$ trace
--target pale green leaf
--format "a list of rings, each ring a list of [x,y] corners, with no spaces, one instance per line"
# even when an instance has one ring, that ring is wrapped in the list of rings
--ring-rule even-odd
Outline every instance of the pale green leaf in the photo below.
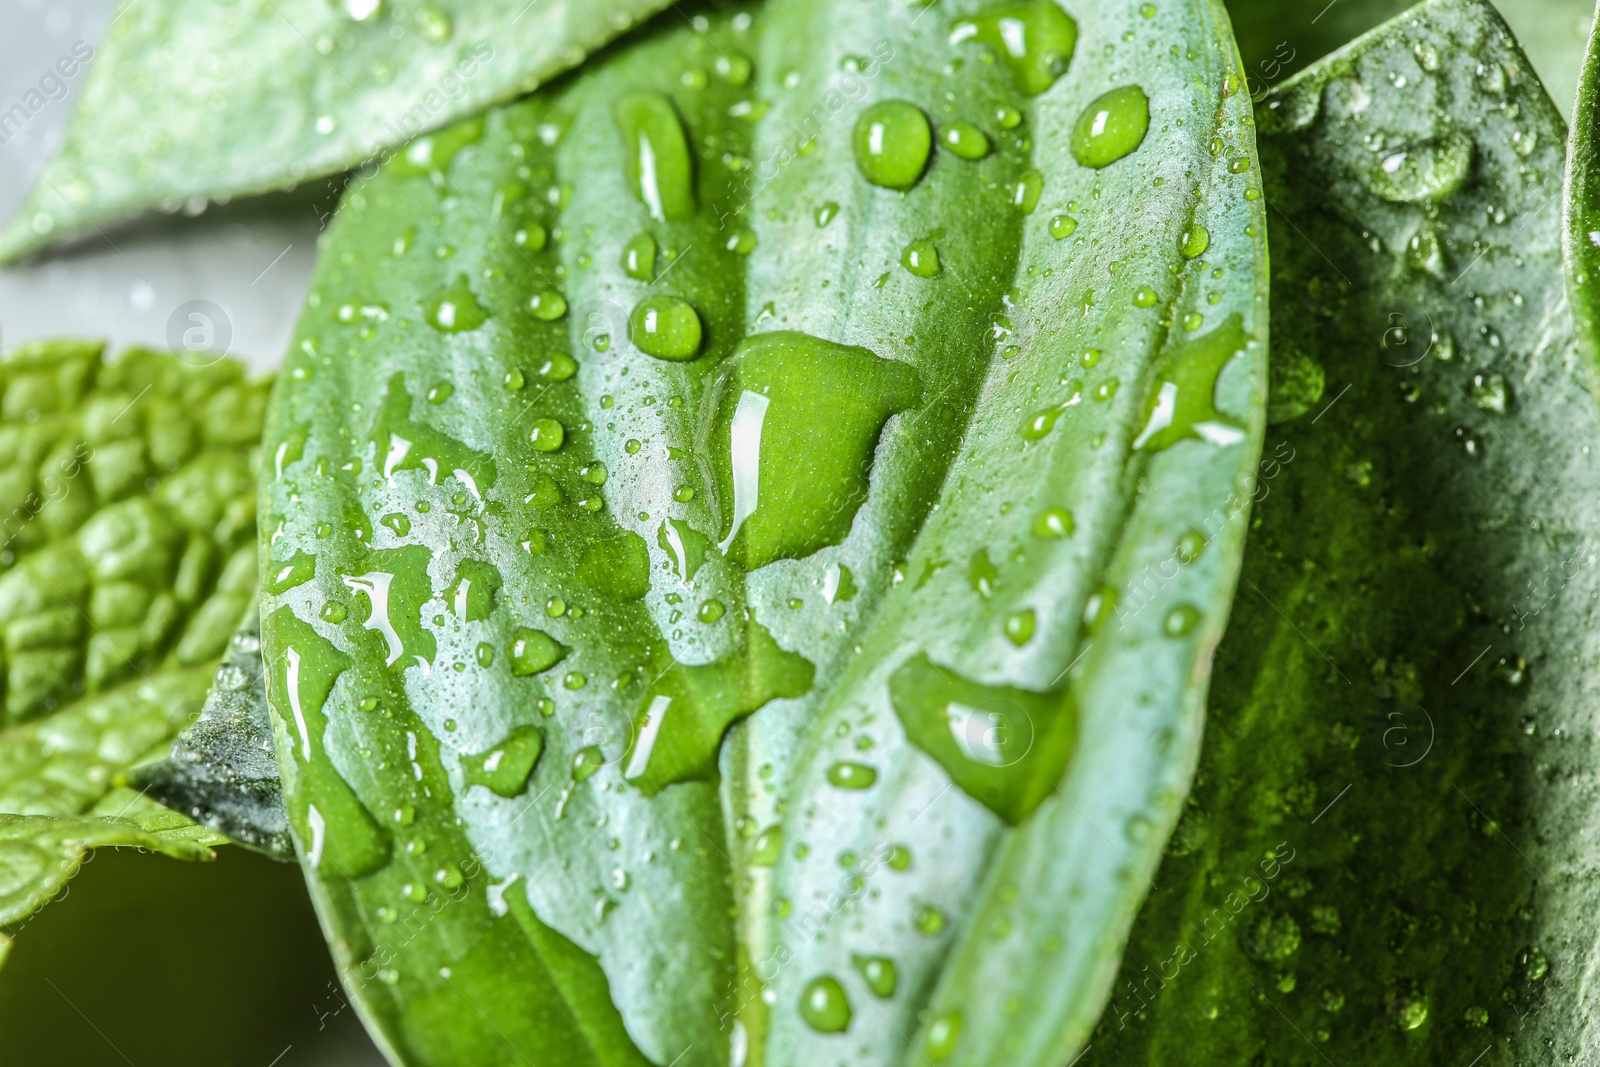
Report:
[[[9,259],[63,238],[94,232],[126,217],[157,208],[174,210],[287,187],[359,167],[364,174],[419,135],[532,89],[663,6],[661,0],[261,0],[225,4],[210,0],[124,0],[98,48],[82,45],[60,61],[86,80],[66,141],[23,206],[0,233],[0,259]],[[418,159],[448,161],[449,147],[423,139],[410,145]],[[337,206],[339,181],[329,181],[317,208],[325,217]]]

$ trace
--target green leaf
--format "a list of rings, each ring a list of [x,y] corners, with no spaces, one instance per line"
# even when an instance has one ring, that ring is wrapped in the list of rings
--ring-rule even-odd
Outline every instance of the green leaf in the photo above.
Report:
[[[1343,0],[1325,5],[1288,3],[1283,0],[1228,0],[1251,90],[1259,103],[1265,93],[1295,72],[1412,6],[1412,0]],[[1507,0],[1499,8],[1563,115],[1571,107],[1582,59],[1582,47],[1593,21],[1590,0]]]
[[[403,145],[412,165],[440,176],[472,127],[439,138],[418,136],[532,89],[663,6],[662,0],[496,0],[279,0],[246,6],[219,5],[208,0],[125,0],[97,50],[81,43],[62,62],[61,76],[87,79],[65,142],[22,207],[0,233],[0,261],[159,207],[167,211],[278,189],[360,167],[358,182]],[[320,209],[325,217],[337,203],[339,182],[329,181]]]
[[[175,357],[134,350],[108,364],[98,344],[56,340],[25,345],[0,357],[0,678],[0,813],[51,818],[8,821],[16,863],[7,867],[8,922],[20,917],[23,902],[44,903],[71,873],[83,848],[102,840],[192,853],[207,836],[157,815],[121,787],[135,763],[161,752],[197,709],[233,623],[253,598],[256,570],[253,466],[266,396],[231,361],[191,367]],[[119,822],[79,819],[90,814],[124,818]]]
[[[77,871],[88,849],[107,846],[140,847],[181,859],[195,860],[212,858],[210,850],[195,840],[150,832],[128,822],[112,819],[12,815],[0,813],[0,869],[6,873],[0,887],[0,927],[20,922],[48,902]]]
[[[228,839],[283,861],[295,861],[273,746],[259,633],[259,609],[253,601],[214,675],[199,716],[178,735],[167,758],[135,769],[132,782],[143,794],[226,835]]]
[[[1599,814],[1593,789],[1596,544],[1600,427],[1563,293],[1559,248],[1562,121],[1491,6],[1467,0],[1434,0],[1285,83],[1258,109],[1267,197],[1272,207],[1274,424],[1233,621],[1219,650],[1196,788],[1140,917],[1093,1050],[1103,1063],[1527,1063],[1577,1055],[1595,1043],[1592,844]],[[1462,183],[1437,169],[1470,161]]]
[[[1564,248],[1569,291],[1578,340],[1592,367],[1600,368],[1600,35],[1590,37],[1576,99],[1568,147],[1564,209]]]
[[[780,0],[762,7],[713,9],[702,33],[670,20],[553,88],[487,116],[440,184],[393,165],[346,199],[318,273],[271,419],[263,638],[291,826],[348,983],[398,1057],[408,1063],[537,1061],[773,1064],[916,1059],[1056,1065],[1069,1059],[1102,1007],[1115,957],[1188,785],[1209,662],[1232,592],[1264,415],[1264,229],[1249,110],[1219,4],[1100,4],[1092,37],[1048,0],[941,8]]]

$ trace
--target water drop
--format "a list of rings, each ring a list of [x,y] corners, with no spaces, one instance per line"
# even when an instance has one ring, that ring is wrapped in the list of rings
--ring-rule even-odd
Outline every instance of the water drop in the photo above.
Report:
[[[987,155],[991,147],[988,137],[974,124],[963,122],[954,122],[940,131],[940,143],[950,152],[960,158],[967,160],[978,160]]]
[[[561,423],[555,419],[541,418],[533,420],[529,433],[529,441],[534,450],[541,452],[551,452],[559,449],[564,442],[565,432]]]
[[[425,316],[430,325],[441,332],[455,333],[473,330],[482,325],[490,315],[478,301],[468,285],[465,274],[458,276],[454,283],[435,294],[425,305]]]
[[[904,249],[901,256],[901,264],[909,272],[918,277],[929,278],[936,276],[941,271],[938,250],[931,239],[919,239],[908,244]]]
[[[1036,613],[1032,608],[1020,610],[1008,616],[1005,622],[1005,634],[1014,645],[1021,647],[1027,644],[1033,636],[1036,628]]]
[[[536,318],[546,322],[558,320],[567,313],[568,306],[565,297],[558,291],[551,289],[534,294],[529,301],[529,307]]]
[[[1439,203],[1451,197],[1464,186],[1471,173],[1474,151],[1473,139],[1464,133],[1453,131],[1440,138],[1427,140],[1387,152],[1376,165],[1362,173],[1369,189],[1380,198],[1396,203]]]
[[[1202,618],[1201,612],[1191,604],[1180,604],[1170,610],[1163,620],[1163,633],[1170,637],[1184,636],[1193,631]]]
[[[684,127],[672,102],[662,94],[642,91],[625,94],[616,104],[614,114],[627,149],[625,160],[628,182],[654,219],[660,220],[689,218],[695,210],[693,160]]]
[[[828,780],[833,786],[844,789],[864,790],[873,786],[877,779],[877,773],[874,768],[860,763],[848,761],[839,761],[831,765],[826,772]]]
[[[960,1035],[962,1019],[959,1012],[944,1012],[934,1015],[928,1024],[923,1051],[928,1060],[934,1063],[945,1062],[953,1053]]]
[[[1024,95],[1035,96],[1050,88],[1067,70],[1074,52],[1078,34],[1078,24],[1053,0],[1026,0],[972,18],[959,20],[952,25],[949,39],[952,44],[973,41],[986,45],[1005,59],[1015,86]]]
[[[870,990],[875,996],[885,999],[894,997],[898,982],[897,968],[893,960],[887,957],[852,955],[852,964],[861,975]]]
[[[641,232],[630,239],[624,247],[621,258],[621,266],[626,274],[638,280],[653,281],[657,254],[657,243],[650,234]]]
[[[1091,102],[1078,118],[1072,133],[1072,153],[1082,166],[1101,169],[1127,156],[1139,148],[1147,134],[1150,116],[1148,98],[1142,88],[1136,85],[1127,85],[1109,91]]]
[[[543,750],[544,740],[542,731],[532,726],[523,726],[510,731],[502,741],[483,753],[462,757],[462,769],[467,785],[482,785],[497,795],[508,798],[516,796],[523,791]]]
[[[648,297],[637,304],[630,316],[631,339],[639,349],[656,358],[672,361],[690,360],[698,353],[702,340],[702,325],[699,315],[691,305],[677,297],[660,295]]]
[[[545,632],[527,627],[520,627],[513,631],[509,647],[511,673],[515,676],[529,676],[549,669],[561,661],[570,650]]]
[[[914,186],[927,166],[932,144],[932,132],[926,117],[920,109],[907,101],[887,100],[871,105],[862,112],[855,126],[853,140],[855,157],[859,170],[868,181],[879,186],[904,191]]]
[[[572,763],[572,777],[574,781],[580,782],[588,779],[603,765],[604,757],[598,746],[591,745],[581,749],[574,755]]]
[[[775,824],[762,831],[752,843],[749,860],[750,866],[769,867],[777,863],[782,854],[784,842],[784,832],[782,826]]]
[[[836,1033],[846,1031],[851,1019],[851,1009],[845,991],[838,981],[830,976],[821,976],[810,981],[803,990],[800,1002],[800,1013],[805,1022],[813,1029],[824,1033]]]

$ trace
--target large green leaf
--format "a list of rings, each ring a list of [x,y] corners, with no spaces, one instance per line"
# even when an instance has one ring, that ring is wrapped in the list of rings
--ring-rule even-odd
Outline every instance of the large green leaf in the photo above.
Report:
[[[662,0],[258,0],[220,4],[213,0],[123,0],[98,51],[83,45],[62,60],[62,76],[87,78],[68,137],[23,206],[0,233],[0,261],[63,238],[92,232],[127,216],[154,209],[203,208],[207,202],[274,190],[359,167],[365,176],[403,144],[418,159],[453,149],[418,135],[530,90],[663,6]],[[320,206],[325,215],[338,203],[338,183],[330,181]]]
[[[1221,6],[1208,0],[1078,7],[1079,24],[1050,0],[940,7],[777,0],[761,8],[720,7],[629,41],[570,80],[444,136],[462,145],[442,176],[399,161],[349,197],[332,232],[267,431],[277,477],[265,488],[263,640],[292,827],[347,980],[377,1029],[405,1062],[756,1063],[1064,1063],[1099,1014],[1125,933],[1189,784],[1209,663],[1232,591],[1263,421],[1264,233],[1250,114]]]
[[[1272,218],[1274,404],[1265,451],[1281,465],[1257,510],[1233,621],[1219,652],[1197,785],[1140,919],[1092,1055],[1107,1063],[1435,1064],[1580,1062],[1594,1046],[1596,755],[1596,502],[1600,500],[1600,424],[1564,297],[1559,252],[1562,122],[1491,7],[1466,0],[1437,0],[1378,30],[1284,85],[1262,107],[1261,151]]]
[[[121,786],[134,763],[161,752],[200,707],[212,670],[237,619],[253,597],[256,575],[254,469],[267,394],[232,361],[196,367],[171,356],[133,350],[107,363],[98,344],[63,341],[28,344],[0,358],[0,532],[0,813],[6,813],[0,924],[13,923],[52,897],[75,869],[83,848],[102,843],[162,847],[192,855],[207,836],[161,815]]]

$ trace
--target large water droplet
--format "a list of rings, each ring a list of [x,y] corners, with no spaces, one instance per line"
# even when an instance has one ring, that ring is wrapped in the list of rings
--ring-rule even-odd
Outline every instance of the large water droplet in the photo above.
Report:
[[[1386,152],[1376,165],[1363,172],[1366,184],[1373,193],[1386,200],[1398,203],[1439,203],[1451,197],[1463,187],[1470,176],[1474,152],[1474,140],[1465,133],[1453,131],[1441,137],[1423,141]]]
[[[748,336],[740,345],[722,393],[711,444],[718,489],[723,552],[752,570],[778,558],[801,558],[847,537],[858,508],[866,499],[872,460],[883,425],[892,414],[910,408],[921,396],[920,380],[909,364],[880,358],[866,349],[839,345],[790,330]]]
[[[621,258],[621,264],[625,273],[638,280],[654,281],[657,252],[657,243],[650,234],[641,232],[633,237],[624,247]]]
[[[1147,133],[1150,119],[1148,98],[1142,88],[1136,85],[1125,85],[1111,90],[1092,101],[1083,111],[1075,124],[1072,135],[1072,153],[1081,165],[1096,169],[1103,168],[1127,156],[1140,147]]]
[[[943,128],[940,132],[940,140],[945,149],[960,158],[968,160],[978,160],[987,155],[990,150],[989,138],[975,125],[965,122],[955,122]]]
[[[941,269],[938,251],[933,241],[929,239],[919,239],[907,245],[901,254],[901,262],[905,269],[916,277],[930,278],[939,274]]]
[[[702,340],[701,318],[691,305],[678,297],[658,295],[643,299],[633,310],[630,317],[631,340],[640,350],[656,358],[671,361],[685,361],[693,358],[699,351]]]
[[[976,683],[933,663],[921,653],[900,666],[890,678],[890,701],[910,740],[942,765],[957,786],[1010,822],[1018,823],[1054,791],[1075,744],[1077,714],[1070,688],[1042,692]]]
[[[887,100],[871,105],[862,112],[855,126],[853,142],[856,161],[862,175],[871,183],[891,189],[908,190],[918,181],[927,166],[932,144],[932,130],[924,113],[912,103],[899,100]]]
[[[657,645],[652,658],[660,663],[653,672],[657,677],[636,707],[635,732],[624,759],[624,778],[650,794],[673,782],[715,775],[716,753],[730,724],[777,698],[801,696],[811,688],[815,667],[802,656],[782,649],[758,622],[745,625],[745,647],[704,665],[687,665],[676,660],[664,644]]]
[[[955,22],[950,33],[952,45],[971,39],[987,45],[1005,58],[1017,90],[1031,96],[1044,92],[1067,70],[1074,52],[1078,33],[1077,23],[1053,0],[1032,0],[1000,8],[976,17]]]
[[[841,984],[831,976],[821,976],[810,981],[802,992],[799,1009],[802,1017],[808,1025],[819,1032],[836,1033],[846,1030],[850,1022],[852,1014],[848,998]]]
[[[513,730],[500,742],[484,753],[462,757],[463,774],[468,785],[482,785],[501,797],[515,797],[523,791],[543,750],[543,732],[534,726],[522,726]]]
[[[688,218],[694,213],[693,160],[684,127],[672,102],[662,94],[650,92],[630,92],[615,104],[614,114],[626,148],[625,163],[628,181],[653,218],[659,221]]]
[[[1232,445],[1244,439],[1244,430],[1236,421],[1221,414],[1214,404],[1218,379],[1227,363],[1247,345],[1241,317],[1235,314],[1213,332],[1180,343],[1162,357],[1148,403],[1146,423],[1133,444],[1136,449],[1161,450],[1190,437],[1219,445]]]
[[[527,627],[519,627],[513,631],[509,646],[511,673],[515,676],[528,676],[540,673],[556,666],[570,650],[543,631]]]
[[[473,330],[482,325],[490,315],[475,297],[463,273],[452,284],[437,292],[425,305],[425,316],[430,325],[441,332],[455,333]]]
[[[961,1030],[962,1018],[959,1012],[952,1011],[935,1014],[928,1023],[923,1045],[923,1051],[928,1060],[934,1063],[940,1063],[948,1060],[955,1050]]]

